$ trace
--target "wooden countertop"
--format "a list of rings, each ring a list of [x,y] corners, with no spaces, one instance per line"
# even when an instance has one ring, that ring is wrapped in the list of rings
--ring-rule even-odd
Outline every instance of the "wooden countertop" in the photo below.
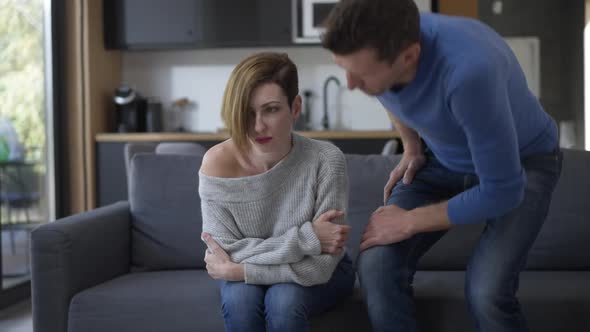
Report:
[[[200,133],[167,132],[159,133],[100,133],[96,135],[96,142],[143,142],[180,141],[218,141],[226,139],[229,137],[227,133],[204,132]],[[303,136],[316,139],[388,139],[400,137],[398,131],[389,131],[309,131],[297,132]]]

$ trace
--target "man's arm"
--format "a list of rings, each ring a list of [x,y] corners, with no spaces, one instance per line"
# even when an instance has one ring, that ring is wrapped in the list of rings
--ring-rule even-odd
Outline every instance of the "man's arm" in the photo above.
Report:
[[[419,135],[414,129],[410,128],[405,125],[394,115],[388,111],[391,119],[400,135],[402,142],[403,148],[405,154],[406,151],[411,154],[423,153],[422,147]]]
[[[505,214],[520,204],[524,197],[526,176],[521,164],[517,128],[511,108],[513,106],[510,100],[505,71],[483,58],[479,62],[463,68],[464,72],[457,74],[450,89],[448,103],[457,122],[462,128],[467,141],[475,171],[480,183],[449,199],[448,215],[453,224],[476,223]]]
[[[446,201],[441,203],[427,206],[408,211],[402,210],[405,214],[403,218],[406,220],[403,227],[402,233],[411,235],[423,232],[435,231],[449,228],[451,226],[447,211],[448,207],[448,202]],[[401,137],[405,155],[406,151],[410,154],[418,154],[423,155],[423,149],[419,135],[415,130],[404,125],[396,116],[389,112],[390,117],[396,128],[399,132]],[[376,211],[377,214],[382,208]]]
[[[523,198],[526,179],[520,162],[516,129],[511,112],[506,88],[498,69],[483,61],[462,74],[458,83],[451,89],[449,101],[453,114],[464,131],[475,168],[475,172],[479,179],[479,184],[459,194],[444,202],[407,211],[395,206],[382,207],[374,213],[365,231],[361,245],[361,250],[377,245],[384,245],[402,241],[417,233],[432,231],[448,228],[453,224],[473,223],[504,214],[519,204]]]
[[[447,229],[451,227],[451,222],[448,216],[448,200],[443,202],[418,208],[406,212],[408,216],[408,219],[414,221],[410,223],[410,233],[415,234],[425,232],[437,231]]]
[[[416,173],[425,163],[425,158],[419,135],[415,130],[406,126],[396,117],[390,112],[389,113],[390,117],[400,134],[404,151],[402,158],[396,167],[391,172],[388,180],[384,188],[383,202],[386,204],[392,189],[399,180],[403,178],[403,182],[407,184],[411,183]]]

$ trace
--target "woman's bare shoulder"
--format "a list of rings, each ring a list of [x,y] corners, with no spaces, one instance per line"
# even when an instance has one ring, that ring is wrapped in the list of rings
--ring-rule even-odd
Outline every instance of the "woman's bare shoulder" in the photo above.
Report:
[[[237,150],[232,141],[229,139],[210,148],[203,157],[200,171],[205,175],[215,177],[234,177],[236,171],[239,166],[237,159]]]

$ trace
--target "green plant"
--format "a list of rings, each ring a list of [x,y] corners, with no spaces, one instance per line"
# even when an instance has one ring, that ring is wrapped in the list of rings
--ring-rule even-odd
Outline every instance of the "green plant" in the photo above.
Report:
[[[0,115],[4,116],[10,120],[14,126],[20,140],[27,148],[36,147],[45,147],[45,133],[44,78],[43,15],[43,0],[0,0]]]

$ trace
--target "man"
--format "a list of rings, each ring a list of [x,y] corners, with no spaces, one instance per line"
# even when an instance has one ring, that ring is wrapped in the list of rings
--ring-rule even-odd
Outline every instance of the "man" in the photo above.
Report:
[[[524,75],[515,57],[501,37],[488,27],[475,20],[427,13],[419,14],[413,0],[342,0],[333,10],[326,22],[326,31],[322,40],[323,46],[332,52],[335,62],[346,71],[349,89],[357,88],[377,98],[391,114],[402,139],[404,153],[399,165],[394,168],[384,189],[385,205],[373,213],[363,235],[358,266],[360,280],[374,331],[413,331],[417,329],[412,291],[412,282],[417,262],[423,254],[453,226],[485,222],[486,226],[468,264],[466,274],[466,298],[479,331],[526,331],[527,327],[516,296],[520,271],[524,268],[527,255],[545,219],[553,190],[561,172],[561,155],[557,146],[557,126],[528,88]]]

